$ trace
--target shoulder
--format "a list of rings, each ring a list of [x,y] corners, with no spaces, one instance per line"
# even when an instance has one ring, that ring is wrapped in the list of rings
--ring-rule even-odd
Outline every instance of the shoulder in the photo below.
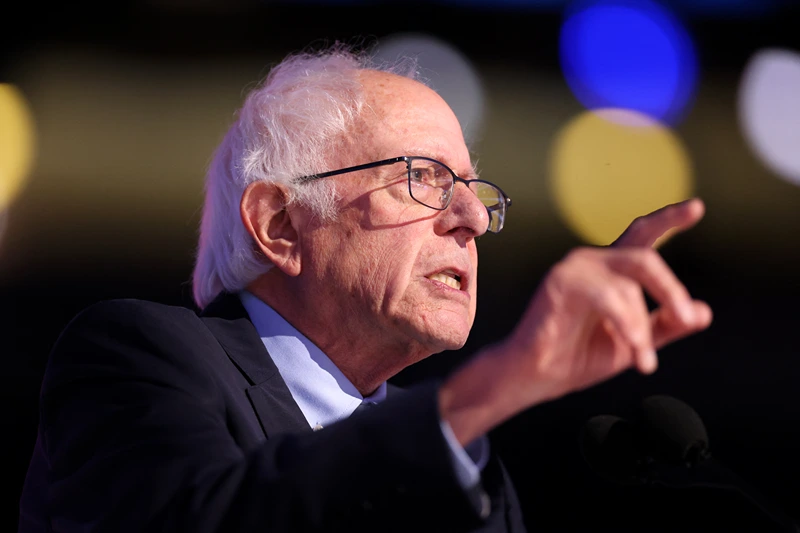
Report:
[[[152,301],[133,299],[114,299],[97,302],[81,310],[64,328],[57,342],[62,342],[63,338],[88,332],[102,333],[105,337],[114,338],[132,336],[145,333],[149,335],[164,336],[196,335],[197,330],[204,329],[196,312],[188,307],[169,305]]]
[[[184,307],[137,299],[116,299],[98,302],[83,309],[65,327],[55,342],[50,353],[48,364],[49,368],[79,365],[85,368],[117,366],[129,370],[157,370],[164,365],[185,367],[197,365],[199,353],[216,345],[215,339],[194,310]]]
[[[64,328],[49,351],[40,388],[41,408],[52,414],[59,404],[78,396],[110,399],[112,404],[120,400],[119,395],[124,393],[131,402],[145,402],[159,395],[176,393],[209,402],[215,402],[219,372],[227,358],[224,350],[194,310],[184,307],[132,299],[100,301],[83,309]]]
[[[129,298],[125,299],[114,299],[100,301],[90,305],[79,312],[66,327],[73,327],[77,324],[96,321],[111,321],[120,320],[146,323],[154,319],[172,319],[183,320],[197,318],[197,313],[187,307],[165,304],[153,301]]]

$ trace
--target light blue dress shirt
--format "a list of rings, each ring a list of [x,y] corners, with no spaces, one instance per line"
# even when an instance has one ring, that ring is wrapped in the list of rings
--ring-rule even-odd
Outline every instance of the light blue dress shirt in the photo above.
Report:
[[[383,382],[371,396],[363,397],[355,387],[322,351],[267,304],[247,291],[241,291],[238,296],[291,393],[311,428],[317,430],[350,416],[361,402],[379,403],[386,398],[387,384]],[[452,452],[453,465],[462,487],[467,488],[475,486],[480,481],[480,472],[488,461],[489,451],[488,437],[483,436],[464,448],[459,444],[448,423],[441,420],[441,428]]]

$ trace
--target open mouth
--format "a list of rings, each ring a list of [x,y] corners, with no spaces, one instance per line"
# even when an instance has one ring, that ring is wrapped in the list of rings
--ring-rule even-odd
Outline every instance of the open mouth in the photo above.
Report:
[[[457,274],[450,270],[446,270],[441,272],[428,276],[428,280],[429,279],[440,282],[454,289],[459,290],[461,289],[461,276]]]

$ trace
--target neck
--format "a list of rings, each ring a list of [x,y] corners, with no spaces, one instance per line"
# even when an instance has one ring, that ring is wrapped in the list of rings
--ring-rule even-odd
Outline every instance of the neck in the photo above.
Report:
[[[358,327],[353,315],[339,309],[325,314],[327,308],[314,298],[324,297],[313,291],[298,287],[293,283],[297,278],[288,276],[274,268],[247,286],[247,290],[271,307],[296,329],[323,351],[364,397],[375,392],[380,385],[421,357],[410,357],[408,347],[393,343],[384,336],[361,334],[370,328]],[[329,324],[340,324],[332,329]]]

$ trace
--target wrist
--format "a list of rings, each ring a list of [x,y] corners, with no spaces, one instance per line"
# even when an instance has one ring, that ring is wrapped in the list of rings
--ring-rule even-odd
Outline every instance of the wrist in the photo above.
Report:
[[[547,388],[529,378],[530,374],[521,369],[517,355],[508,353],[507,347],[501,343],[484,349],[462,366],[454,371],[443,383],[438,394],[440,417],[449,424],[458,441],[465,446],[528,407],[548,400],[550,395],[546,394]]]

